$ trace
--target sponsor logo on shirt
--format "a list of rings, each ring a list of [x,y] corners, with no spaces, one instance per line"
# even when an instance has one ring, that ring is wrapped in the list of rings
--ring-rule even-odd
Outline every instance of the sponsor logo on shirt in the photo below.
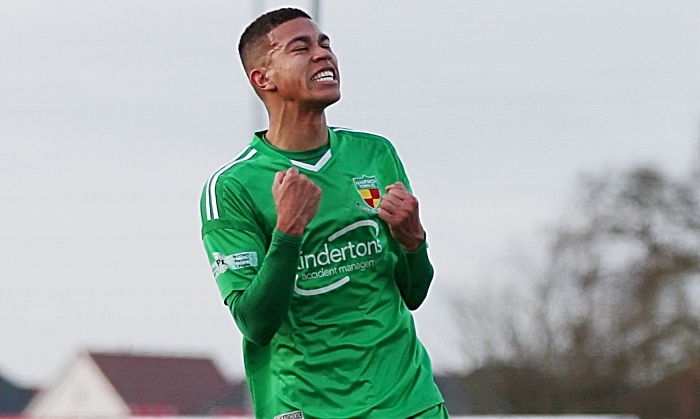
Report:
[[[381,200],[381,195],[378,181],[376,176],[370,176],[364,175],[359,178],[352,178],[356,189],[362,199],[362,203],[356,200],[355,205],[357,208],[370,213],[376,213],[378,210],[379,204]]]
[[[215,251],[213,254],[214,261],[211,266],[213,273],[215,277],[226,272],[228,270],[236,270],[248,267],[258,267],[258,258],[256,252],[245,252],[229,255],[223,255]]]
[[[356,271],[363,271],[383,263],[383,247],[379,237],[379,224],[373,220],[360,220],[341,229],[330,235],[320,250],[316,252],[302,253],[299,258],[298,272],[295,283],[295,292],[301,295],[308,296],[322,294],[336,289],[350,281],[349,273]],[[317,288],[298,287],[299,281],[306,281],[334,277],[343,276],[328,285]],[[349,240],[339,240],[346,234],[363,227],[369,228],[373,235],[364,234],[351,234]],[[326,280],[320,282],[327,283],[330,281]]]
[[[304,419],[303,413],[300,411],[294,411],[296,412],[291,412],[282,414],[274,417],[274,419]]]

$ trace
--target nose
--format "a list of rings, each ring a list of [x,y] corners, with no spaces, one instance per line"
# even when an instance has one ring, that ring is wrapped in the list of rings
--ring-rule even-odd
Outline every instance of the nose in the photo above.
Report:
[[[316,45],[314,49],[314,55],[313,57],[315,61],[329,60],[333,58],[334,55],[333,55],[332,51],[319,45]]]

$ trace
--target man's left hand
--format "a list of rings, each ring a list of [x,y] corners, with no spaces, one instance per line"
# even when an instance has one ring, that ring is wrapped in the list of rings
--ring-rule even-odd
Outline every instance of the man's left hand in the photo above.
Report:
[[[420,222],[418,206],[418,200],[408,192],[405,186],[401,182],[397,182],[386,187],[387,192],[382,199],[379,210],[378,216],[388,224],[392,235],[401,245],[404,250],[411,252],[416,250],[422,245],[425,240],[425,232]]]

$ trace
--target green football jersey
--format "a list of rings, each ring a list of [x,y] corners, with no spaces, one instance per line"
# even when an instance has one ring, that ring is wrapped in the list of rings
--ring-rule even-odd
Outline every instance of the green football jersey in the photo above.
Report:
[[[388,140],[375,135],[331,127],[328,146],[305,152],[282,151],[267,143],[262,132],[257,133],[248,147],[211,176],[205,187],[201,200],[202,232],[204,244],[219,289],[224,300],[236,291],[246,290],[264,263],[276,222],[276,210],[271,190],[275,173],[295,166],[322,190],[319,209],[303,235],[292,299],[287,317],[268,346],[257,345],[244,337],[243,348],[247,379],[251,390],[256,418],[405,418],[444,402],[433,379],[429,357],[417,337],[412,316],[402,298],[395,279],[407,271],[406,254],[390,233],[389,226],[377,216],[379,203],[387,185],[400,181],[410,190],[409,182],[395,150]]]

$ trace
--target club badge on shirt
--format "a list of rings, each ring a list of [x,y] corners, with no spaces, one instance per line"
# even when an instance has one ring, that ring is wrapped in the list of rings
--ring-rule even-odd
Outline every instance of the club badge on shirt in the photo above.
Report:
[[[355,204],[357,208],[370,213],[377,213],[381,199],[381,195],[379,187],[379,183],[376,176],[370,176],[364,175],[359,178],[353,178],[354,186],[361,197],[365,205],[363,205],[357,200]]]

